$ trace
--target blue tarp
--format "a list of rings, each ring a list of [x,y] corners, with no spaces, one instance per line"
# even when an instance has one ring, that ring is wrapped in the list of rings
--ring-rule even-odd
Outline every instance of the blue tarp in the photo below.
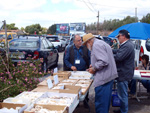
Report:
[[[150,24],[138,22],[137,23],[133,23],[124,25],[118,28],[109,35],[108,36],[112,38],[115,38],[116,35],[118,35],[119,31],[124,29],[128,31],[129,31],[130,35],[130,38],[133,39],[141,39],[148,40],[146,39],[150,38]]]

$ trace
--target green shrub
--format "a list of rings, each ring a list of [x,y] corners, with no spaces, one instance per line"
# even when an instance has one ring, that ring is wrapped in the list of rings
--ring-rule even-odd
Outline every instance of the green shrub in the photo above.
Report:
[[[42,58],[38,60],[33,60],[33,58],[28,57],[28,61],[26,62],[18,62],[16,67],[15,65],[14,67],[14,63],[10,60],[12,59],[8,59],[8,62],[6,56],[5,57],[1,55],[0,56],[0,90],[0,101],[2,101],[7,98],[9,97],[13,97],[24,91],[30,91],[34,89],[40,81],[39,78],[40,77],[45,76],[43,75],[50,73],[51,72],[45,73],[41,71],[41,67],[43,60]]]

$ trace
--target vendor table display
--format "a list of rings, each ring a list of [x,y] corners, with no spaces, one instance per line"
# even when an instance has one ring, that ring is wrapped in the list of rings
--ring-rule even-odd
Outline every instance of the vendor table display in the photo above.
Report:
[[[15,97],[10,97],[4,100],[1,104],[23,104],[23,106],[27,106],[25,108],[18,113],[33,113],[31,112],[38,113],[72,113],[79,103],[79,99],[83,101],[93,81],[91,79],[93,75],[85,71],[78,71],[74,72],[68,71],[61,71],[53,74],[55,75],[47,77],[44,81],[38,84],[37,88],[30,92],[23,92]],[[5,111],[9,110],[8,107],[9,106],[2,106],[1,105],[0,110],[5,110]],[[47,86],[49,85],[49,80],[51,83],[51,87]],[[56,81],[57,79],[57,83]]]

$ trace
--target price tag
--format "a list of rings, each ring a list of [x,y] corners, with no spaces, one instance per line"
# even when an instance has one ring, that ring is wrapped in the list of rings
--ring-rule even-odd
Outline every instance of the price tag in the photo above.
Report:
[[[55,75],[54,77],[54,81],[55,85],[59,83],[58,79],[58,75]]]
[[[49,90],[50,89],[54,86],[53,85],[51,79],[48,79],[47,82]]]
[[[57,73],[58,71],[57,67],[55,68],[54,69],[54,73]]]

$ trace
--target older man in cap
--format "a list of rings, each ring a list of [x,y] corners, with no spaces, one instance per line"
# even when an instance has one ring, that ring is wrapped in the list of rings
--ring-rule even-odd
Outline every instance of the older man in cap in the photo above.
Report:
[[[117,79],[117,89],[118,95],[120,99],[120,109],[118,110],[114,110],[114,113],[127,113],[128,111],[128,82],[131,81],[134,74],[134,58],[135,56],[134,47],[133,43],[128,39],[130,39],[130,35],[128,31],[126,30],[120,30],[118,35],[116,36],[118,39],[120,43],[120,45],[119,49],[113,50],[114,56],[116,62],[118,74],[119,77]]]
[[[83,36],[83,45],[86,45],[91,52],[91,65],[89,69],[87,70],[91,73],[95,75],[94,79],[95,95],[95,103],[96,113],[108,113],[109,111],[110,104],[112,91],[113,81],[114,79],[118,77],[117,72],[116,66],[112,51],[111,47],[108,44],[101,40],[97,39],[90,33]]]

